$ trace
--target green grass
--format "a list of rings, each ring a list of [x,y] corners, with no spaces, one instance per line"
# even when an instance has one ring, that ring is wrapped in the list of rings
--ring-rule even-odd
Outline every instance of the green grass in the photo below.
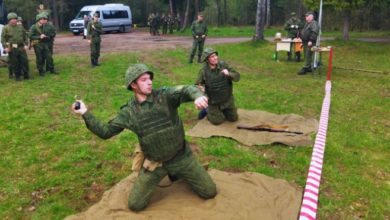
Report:
[[[255,30],[254,26],[229,26],[223,27],[209,26],[208,31],[209,37],[251,37],[255,34]],[[357,38],[390,38],[390,31],[367,31],[363,32],[357,31],[350,31],[350,39]],[[281,32],[284,37],[287,33],[282,26],[272,26],[265,29],[264,34],[265,37],[274,37],[277,32]],[[343,34],[342,31],[330,31],[324,30],[321,36],[328,37],[334,37],[340,39],[342,39]],[[190,36],[192,35],[191,31],[188,27],[184,32],[175,32],[176,35],[185,36]]]
[[[126,131],[109,140],[103,141],[87,130],[81,118],[71,112],[70,107],[75,94],[79,95],[99,118],[108,121],[132,94],[124,89],[124,73],[129,63],[138,61],[148,63],[155,71],[155,88],[163,85],[194,84],[200,64],[187,65],[188,50],[179,49],[172,51],[157,51],[149,54],[141,53],[103,54],[101,67],[90,69],[87,56],[55,56],[55,64],[61,75],[48,75],[43,78],[38,77],[33,60],[29,61],[34,80],[17,83],[8,79],[6,67],[0,69],[0,175],[0,219],[62,219],[66,216],[85,210],[100,199],[103,192],[131,173],[132,152],[137,141],[136,135]],[[320,190],[319,219],[390,219],[390,167],[388,161],[390,157],[389,145],[390,137],[390,84],[389,75],[334,69],[332,81],[332,99],[324,167]],[[215,46],[222,60],[226,60],[242,74],[241,81],[235,84],[234,91],[239,108],[263,110],[279,114],[293,113],[319,119],[324,92],[325,77],[296,75],[302,63],[285,62],[286,55],[281,53],[279,63],[272,60],[274,45],[265,42],[257,43],[246,43]],[[209,161],[212,168],[236,172],[251,171],[283,179],[304,187],[312,148],[308,147],[288,147],[281,145],[246,147],[231,139],[221,138],[202,139],[187,137],[191,144],[198,146],[201,151],[199,157],[202,162]],[[335,47],[334,66],[388,71],[390,67],[388,61],[390,44],[333,41],[327,43]],[[179,109],[187,130],[196,124],[197,112],[190,102]],[[322,62],[327,63],[326,53]]]

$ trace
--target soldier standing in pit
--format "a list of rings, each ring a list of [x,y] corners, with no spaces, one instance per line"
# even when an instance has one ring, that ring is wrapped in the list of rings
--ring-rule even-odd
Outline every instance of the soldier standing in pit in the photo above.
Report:
[[[192,22],[191,28],[193,39],[193,44],[190,56],[189,63],[192,63],[197,49],[198,47],[198,63],[202,63],[201,58],[203,50],[204,44],[208,31],[206,23],[204,22],[204,18],[202,14],[198,14],[197,18],[198,19]]]
[[[311,51],[312,45],[313,47],[316,43],[317,37],[319,33],[319,27],[318,23],[314,19],[314,14],[313,12],[309,12],[307,13],[306,14],[306,21],[305,25],[302,30],[301,35],[302,41],[304,48],[305,60],[305,64],[303,68],[298,72],[299,75],[303,75],[307,73],[308,72],[312,72],[312,66],[311,68],[313,52]]]
[[[11,64],[11,69],[10,73],[9,78],[13,78],[12,73],[14,73],[16,81],[21,81],[21,73],[23,70],[24,80],[30,79],[28,68],[28,60],[26,51],[28,48],[28,37],[26,32],[22,26],[17,24],[17,19],[18,17],[16,13],[10,13],[7,15],[8,23],[3,29],[1,36],[1,42],[3,47],[9,56],[9,61]]]
[[[85,122],[88,129],[101,138],[106,139],[118,134],[125,129],[133,131],[138,137],[141,149],[145,156],[146,160],[150,163],[154,164],[153,168],[144,165],[135,182],[128,199],[128,208],[134,211],[139,211],[145,208],[148,204],[157,185],[165,176],[170,175],[184,179],[190,186],[193,191],[199,196],[205,199],[209,199],[214,198],[217,193],[215,184],[207,172],[192,154],[185,137],[183,124],[178,114],[178,108],[181,103],[187,102],[195,100],[194,103],[198,109],[207,107],[207,99],[199,89],[195,86],[186,86],[166,87],[156,90],[152,89],[153,72],[144,64],[136,64],[129,67],[125,76],[125,85],[127,89],[134,92],[134,98],[122,107],[116,117],[115,117],[107,123],[103,123],[92,114],[81,100],[78,100],[80,109],[75,110],[76,102],[72,107],[75,113],[81,114]]]
[[[41,13],[36,16],[36,23],[31,26],[30,31],[30,39],[34,48],[34,51],[36,55],[36,63],[38,71],[40,76],[44,76],[47,70],[48,71],[53,74],[57,74],[54,68],[54,64],[52,54],[51,44],[53,41],[56,34],[54,26],[48,23],[48,17],[46,13]],[[46,62],[46,70],[45,72],[44,68]]]
[[[234,103],[233,90],[232,82],[238,82],[240,78],[240,74],[232,68],[225,62],[218,59],[218,52],[211,48],[206,48],[202,58],[205,63],[199,73],[196,83],[206,94],[208,97],[209,101],[207,117],[210,122],[215,125],[221,124],[226,120],[233,122],[238,120],[237,108]],[[199,114],[199,119],[203,118],[206,114],[202,110]]]
[[[93,16],[93,21],[89,22],[87,30],[88,35],[87,36],[89,44],[90,42],[91,54],[91,63],[92,67],[99,66],[98,60],[100,55],[100,51],[101,39],[100,35],[103,33],[102,25],[100,21],[99,20],[99,15],[100,14],[96,13]]]
[[[285,28],[284,28],[288,33],[287,37],[292,39],[292,40],[296,38],[300,38],[300,32],[303,26],[301,20],[297,17],[295,12],[293,12],[291,13],[291,17],[285,24]],[[291,61],[291,51],[293,51],[293,44],[291,44],[290,48],[290,52],[287,53],[288,57],[288,61]],[[296,61],[298,61],[299,63],[301,55],[299,51],[298,50],[295,54]]]

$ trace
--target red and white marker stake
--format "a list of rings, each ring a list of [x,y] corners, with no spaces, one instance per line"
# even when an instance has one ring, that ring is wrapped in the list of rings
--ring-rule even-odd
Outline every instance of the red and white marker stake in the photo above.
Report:
[[[334,49],[330,48],[329,55],[328,74],[326,83],[325,88],[325,96],[323,102],[320,119],[319,126],[314,146],[309,169],[305,188],[300,212],[299,215],[299,220],[315,220],[317,215],[318,201],[319,192],[323,163],[325,148],[327,130],[328,126],[329,112],[331,100],[331,78],[332,60],[333,50]]]

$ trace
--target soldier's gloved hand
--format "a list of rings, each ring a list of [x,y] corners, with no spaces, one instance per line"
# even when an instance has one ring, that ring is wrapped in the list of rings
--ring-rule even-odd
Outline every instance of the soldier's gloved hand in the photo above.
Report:
[[[48,37],[44,34],[41,34],[40,36],[40,40],[41,39]]]
[[[312,46],[312,42],[310,40],[308,43],[308,47],[311,47]]]
[[[224,69],[220,72],[222,73],[226,76],[229,76],[230,75],[228,70],[226,69]]]
[[[25,50],[28,50],[28,46],[26,44],[24,47]]]
[[[294,28],[294,25],[289,26],[292,28]]]
[[[197,35],[194,37],[197,39],[200,37]]]
[[[81,100],[76,100],[76,102],[72,104],[72,110],[76,113],[82,115],[86,113],[88,109],[87,108],[83,101]],[[79,105],[80,107],[77,111],[76,108],[76,103],[79,102]]]
[[[205,38],[206,36],[207,35],[202,35],[202,38]]]
[[[197,109],[203,109],[208,107],[208,98],[206,96],[202,96],[200,97],[196,99],[195,99],[194,103]]]

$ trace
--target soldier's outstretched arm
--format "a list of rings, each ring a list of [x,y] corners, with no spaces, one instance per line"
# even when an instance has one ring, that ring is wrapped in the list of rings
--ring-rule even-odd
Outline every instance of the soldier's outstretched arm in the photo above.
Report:
[[[96,135],[103,139],[107,139],[118,134],[122,131],[124,130],[124,126],[121,126],[121,121],[127,121],[122,119],[121,120],[121,115],[119,114],[113,119],[107,123],[103,123],[90,112],[88,110],[85,104],[81,100],[77,100],[72,106],[72,110],[76,113],[82,115],[83,118],[88,129]],[[77,101],[79,104],[79,109],[76,109],[76,105]]]
[[[194,85],[190,85],[186,86],[180,85],[182,86],[178,86],[167,88],[165,88],[165,94],[168,99],[170,104],[174,106],[179,107],[181,103],[192,101],[193,101],[200,97],[204,96],[203,92],[196,86]]]

